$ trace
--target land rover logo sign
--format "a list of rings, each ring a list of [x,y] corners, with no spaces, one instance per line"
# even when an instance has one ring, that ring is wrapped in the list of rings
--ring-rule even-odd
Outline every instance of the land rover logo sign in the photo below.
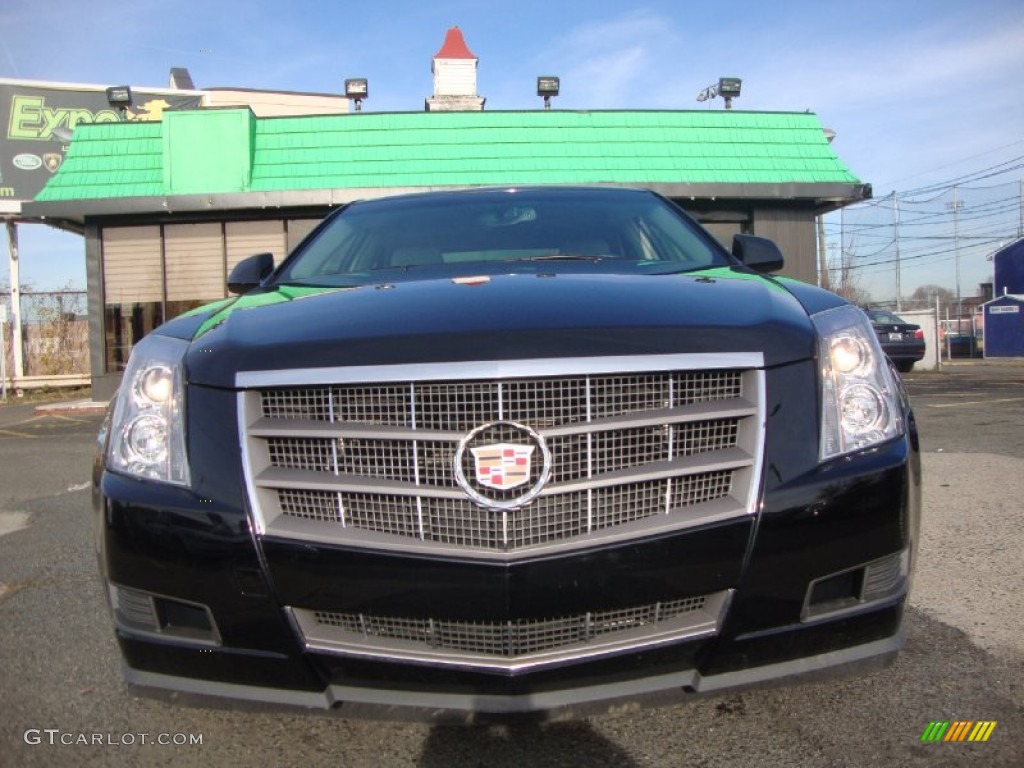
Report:
[[[21,153],[13,157],[12,162],[14,166],[22,170],[35,170],[41,167],[43,163],[42,159],[37,155],[29,153]]]
[[[460,442],[454,458],[454,471],[457,482],[470,497],[480,505],[497,510],[513,509],[523,506],[538,495],[549,480],[552,462],[550,452],[542,436],[530,427],[512,422],[503,421],[483,425],[473,430]]]

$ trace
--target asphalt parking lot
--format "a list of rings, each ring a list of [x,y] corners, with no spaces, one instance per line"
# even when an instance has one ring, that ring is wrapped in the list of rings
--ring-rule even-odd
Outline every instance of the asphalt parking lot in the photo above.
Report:
[[[962,362],[937,373],[911,373],[905,377],[921,432],[925,476],[923,536],[907,620],[907,645],[892,668],[866,676],[711,696],[659,708],[628,708],[568,722],[458,726],[346,719],[289,712],[253,712],[234,707],[191,707],[132,696],[120,681],[118,656],[100,588],[91,541],[88,479],[99,412],[38,412],[27,403],[0,406],[0,766],[212,765],[393,766],[903,766],[1024,766],[1024,567],[1021,559],[1024,517],[1024,360],[1011,363]],[[921,743],[924,728],[935,721],[996,721],[990,740],[984,743]]]
[[[942,372],[914,372],[904,375],[918,419],[922,422],[922,447],[925,452],[948,452],[985,453],[1024,458],[1024,372],[1024,361],[958,361],[945,363]]]

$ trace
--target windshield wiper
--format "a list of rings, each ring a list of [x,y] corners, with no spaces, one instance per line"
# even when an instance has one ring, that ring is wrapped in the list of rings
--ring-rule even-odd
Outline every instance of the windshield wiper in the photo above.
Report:
[[[506,261],[566,261],[577,260],[597,262],[615,257],[610,257],[594,255],[566,254],[550,254],[548,255],[510,259]]]

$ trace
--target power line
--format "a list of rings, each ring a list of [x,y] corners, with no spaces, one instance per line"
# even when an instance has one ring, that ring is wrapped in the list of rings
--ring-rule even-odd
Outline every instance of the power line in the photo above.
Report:
[[[932,185],[906,191],[903,195],[923,194],[950,187],[990,178],[1024,168],[1024,154],[991,167]]]
[[[938,250],[932,250],[914,255],[906,256],[907,251],[901,248],[901,262],[915,261],[935,257],[947,257],[946,259],[934,258],[934,263],[955,258],[955,248]],[[896,263],[896,258],[891,258],[862,264],[852,263],[847,265],[850,269],[870,271],[872,267],[890,266]],[[976,247],[983,244],[992,244],[1007,241],[1007,236],[992,235],[994,236],[971,238],[975,241],[972,247]],[[954,240],[952,236],[945,240]]]
[[[1019,145],[1024,144],[1024,140],[1018,140],[970,156],[914,174],[900,178],[886,184],[904,181],[926,175],[941,170],[965,163],[1005,149]]]

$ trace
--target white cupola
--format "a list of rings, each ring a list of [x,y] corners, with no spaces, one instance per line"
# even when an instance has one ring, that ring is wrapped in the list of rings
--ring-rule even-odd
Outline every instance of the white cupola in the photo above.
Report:
[[[478,58],[468,49],[461,30],[456,26],[448,29],[442,47],[434,56],[432,66],[434,89],[433,96],[427,99],[425,103],[426,111],[482,111],[486,99],[477,95],[477,72]]]

